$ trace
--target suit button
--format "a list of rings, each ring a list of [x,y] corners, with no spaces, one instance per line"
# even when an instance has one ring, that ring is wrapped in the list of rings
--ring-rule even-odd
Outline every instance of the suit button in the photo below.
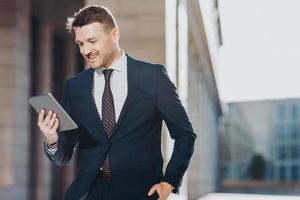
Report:
[[[111,148],[111,142],[105,144],[108,148],[109,151]]]

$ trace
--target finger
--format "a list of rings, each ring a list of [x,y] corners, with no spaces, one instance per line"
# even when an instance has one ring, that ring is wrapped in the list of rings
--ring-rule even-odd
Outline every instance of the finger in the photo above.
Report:
[[[156,200],[162,200],[162,198],[160,194],[159,194],[156,190],[158,199]]]
[[[52,128],[52,130],[56,131],[59,125],[59,121],[56,117],[54,125]]]
[[[39,114],[38,119],[38,124],[42,123],[44,121],[44,117],[45,111],[46,110],[42,109]]]
[[[158,189],[158,185],[157,184],[153,186],[151,186],[153,187],[149,190],[148,195],[149,196],[153,195],[156,190]]]
[[[165,194],[163,195],[157,192],[159,197],[158,200],[166,200],[167,199]]]
[[[48,124],[48,126],[51,130],[55,122],[56,117],[56,113],[53,113],[53,114]]]
[[[164,194],[162,192],[160,186],[156,191],[158,195],[159,199],[158,197],[158,200],[164,200]]]
[[[47,126],[52,116],[52,111],[49,111],[44,121],[44,124]]]

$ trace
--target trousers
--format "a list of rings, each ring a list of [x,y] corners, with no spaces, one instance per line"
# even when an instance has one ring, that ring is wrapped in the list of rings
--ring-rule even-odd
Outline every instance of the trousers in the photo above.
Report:
[[[119,181],[116,182],[116,179],[112,178],[113,179],[109,181],[104,175],[100,173],[96,179],[88,194],[86,198],[86,200],[156,200],[160,197],[159,196],[156,191],[152,196],[147,196],[147,191],[143,191],[142,193],[144,194],[140,195],[134,195],[134,194],[138,194],[142,191],[137,191],[132,188],[132,191],[123,191],[124,186],[122,187],[123,186],[119,184],[118,185]],[[127,194],[133,194],[133,195],[128,196]]]

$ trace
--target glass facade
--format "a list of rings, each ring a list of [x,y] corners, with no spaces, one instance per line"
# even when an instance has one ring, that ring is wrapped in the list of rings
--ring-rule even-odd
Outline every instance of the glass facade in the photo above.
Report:
[[[299,112],[299,105],[294,102],[281,104],[277,106],[276,112],[275,126],[276,132],[273,149],[275,152],[275,156],[273,162],[276,167],[274,169],[278,172],[274,174],[273,179],[283,181],[300,181],[300,144],[299,130],[300,122],[298,118]]]
[[[283,120],[285,118],[286,112],[285,114],[286,110],[284,105],[279,105],[278,108],[278,112],[277,110],[278,114],[278,118],[281,120]]]

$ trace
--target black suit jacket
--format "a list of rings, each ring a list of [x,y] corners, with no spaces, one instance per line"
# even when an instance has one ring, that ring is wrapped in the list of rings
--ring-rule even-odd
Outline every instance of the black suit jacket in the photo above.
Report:
[[[112,174],[111,176],[112,182],[117,182],[124,186],[119,189],[121,196],[116,195],[111,199],[134,200],[138,200],[142,199],[141,195],[146,195],[151,186],[161,181],[165,181],[171,184],[176,188],[174,192],[178,191],[183,175],[187,168],[194,149],[194,143],[196,136],[193,130],[185,110],[178,97],[175,86],[170,80],[164,66],[156,64],[152,64],[136,60],[127,55],[128,91],[128,95],[126,99],[119,118],[113,132],[111,139],[109,141],[107,138],[94,102],[92,94],[92,85],[94,69],[90,68],[71,78],[67,81],[63,100],[62,104],[64,108],[71,117],[79,125],[79,129],[59,133],[58,151],[52,156],[45,147],[47,157],[58,165],[64,164],[70,160],[76,145],[79,153],[79,161],[80,171],[78,176],[69,188],[65,195],[65,199],[75,200],[81,198],[87,194],[96,177],[97,170],[101,166],[107,154],[109,154]],[[162,172],[163,160],[161,149],[161,132],[163,119],[168,127],[171,138],[175,140],[174,148],[170,162],[168,163],[164,176]]]

